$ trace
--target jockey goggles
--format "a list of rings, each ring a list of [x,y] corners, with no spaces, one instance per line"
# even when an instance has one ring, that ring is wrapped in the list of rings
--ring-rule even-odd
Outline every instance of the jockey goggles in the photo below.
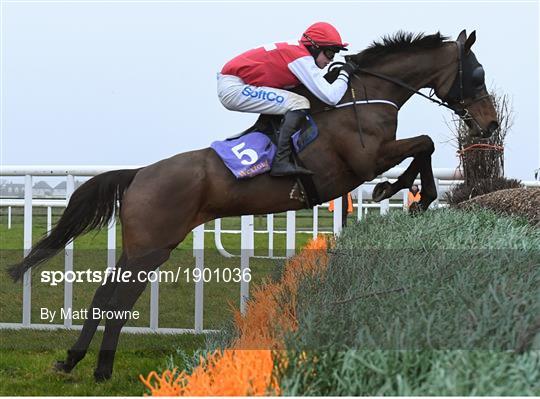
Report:
[[[334,60],[333,59],[335,55],[340,50],[338,50],[331,48],[323,48],[322,51],[326,57],[330,60]]]

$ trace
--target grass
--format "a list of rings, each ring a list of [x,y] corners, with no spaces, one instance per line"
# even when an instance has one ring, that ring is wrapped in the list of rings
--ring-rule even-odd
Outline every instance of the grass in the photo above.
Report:
[[[302,283],[297,309],[299,332],[287,341],[291,362],[281,375],[283,393],[290,395],[540,395],[540,339],[530,328],[538,313],[538,253],[540,233],[521,219],[501,217],[485,211],[466,212],[442,210],[412,218],[395,211],[384,217],[370,217],[344,231],[333,254],[327,274]],[[204,337],[188,335],[175,336],[122,334],[113,380],[95,385],[92,374],[102,333],[98,332],[88,355],[69,376],[51,371],[54,360],[65,358],[65,351],[79,333],[72,331],[19,331],[1,330],[0,369],[2,395],[140,395],[145,391],[137,375],[165,369],[172,364],[190,367],[189,356],[205,347]],[[160,327],[193,327],[193,283],[160,284]],[[228,303],[238,304],[239,284],[208,283],[205,287],[205,328],[218,327],[229,321]],[[102,232],[94,236],[88,235],[76,241],[75,269],[91,264],[105,264],[106,233]],[[21,322],[21,287],[3,278],[0,282],[1,321]],[[13,230],[6,231],[4,220],[0,221],[1,268],[20,258],[23,227],[15,216]],[[62,286],[48,287],[33,279],[33,322],[37,318],[38,306],[61,307],[63,298]],[[194,262],[191,252],[192,240],[188,237],[164,268],[191,267]],[[237,267],[239,259],[225,260],[213,249],[213,237],[207,235],[205,262],[211,267]],[[252,259],[254,284],[278,270],[281,261]],[[73,288],[76,306],[87,307],[93,292],[92,284],[78,284]],[[135,325],[148,325],[149,295],[148,289],[135,307],[145,316]],[[239,235],[224,236],[224,246],[232,252],[239,249]],[[285,254],[285,235],[275,235],[276,255]],[[299,214],[297,229],[311,226],[310,213]],[[266,236],[256,236],[256,254],[265,254]],[[43,267],[49,270],[63,268],[63,257],[59,256]],[[44,219],[36,216],[34,238],[44,232]],[[223,229],[240,227],[237,218],[223,221]],[[303,235],[296,239],[298,249],[311,235]],[[277,217],[275,228],[284,228],[284,217]],[[265,218],[255,218],[256,228],[264,227]],[[524,343],[523,354],[513,350]],[[346,300],[347,306],[340,306],[337,302]],[[326,227],[332,222],[328,216]]]
[[[71,374],[58,374],[51,369],[55,360],[64,359],[68,348],[78,337],[79,331],[0,330],[1,347],[0,352],[0,395],[84,395],[97,396],[101,395],[138,396],[145,390],[138,378],[139,374],[147,375],[151,370],[159,370],[172,363],[182,367],[184,357],[177,354],[181,348],[188,356],[198,349],[204,348],[204,337],[192,335],[153,335],[122,334],[115,364],[113,379],[102,384],[94,384],[93,373],[103,332],[97,332],[87,356]],[[159,326],[194,328],[194,284],[182,281],[177,283],[160,283]],[[230,318],[230,306],[238,307],[240,296],[239,284],[210,282],[204,287],[204,328],[218,328]],[[33,273],[32,290],[32,323],[40,323],[40,306],[58,311],[63,305],[63,284],[53,287],[40,282],[39,270],[64,270],[64,255],[59,254]],[[74,242],[74,270],[104,269],[106,261],[107,232],[103,231],[82,236]],[[0,271],[21,259],[23,235],[22,216],[18,209],[13,211],[12,228],[8,230],[5,212],[0,219]],[[0,281],[0,321],[21,323],[22,314],[22,284],[14,284],[4,273]],[[225,259],[214,249],[213,234],[207,233],[205,245],[205,265],[213,269],[239,267],[239,258]],[[169,262],[161,270],[174,270],[178,267],[193,268],[192,236],[190,235],[173,253]],[[283,260],[251,259],[252,277],[251,286],[259,283],[281,264]],[[88,307],[98,283],[73,283],[73,309]],[[150,289],[146,289],[134,308],[140,311],[141,319],[127,323],[132,326],[149,326]],[[32,238],[34,243],[46,232],[46,217],[42,209],[34,209]],[[240,234],[223,234],[222,243],[232,254],[240,254]],[[308,229],[312,226],[311,212],[300,211],[296,223],[297,230]],[[267,255],[267,235],[255,234],[255,255]],[[274,255],[285,256],[285,234],[274,234]],[[222,229],[240,229],[240,218],[227,218],[222,221]],[[329,230],[332,222],[331,215],[320,212],[319,225]],[[285,214],[275,216],[274,229],[285,230]],[[312,235],[297,234],[296,247],[301,248]],[[264,229],[267,218],[255,216],[255,229]],[[120,225],[117,229],[117,258],[121,247]],[[61,214],[53,212],[53,223]],[[209,223],[205,228],[213,228],[213,223]],[[73,324],[83,324],[80,320]]]
[[[181,347],[189,353],[203,345],[204,338],[200,336],[186,335],[154,335],[122,334],[115,362],[113,379],[103,383],[96,384],[93,379],[93,372],[96,363],[98,347],[103,332],[97,332],[89,352],[77,367],[69,374],[55,372],[52,368],[54,361],[65,358],[66,348],[58,348],[76,340],[78,332],[72,331],[24,331],[0,330],[0,339],[2,346],[0,353],[0,395],[5,396],[141,396],[145,390],[138,378],[139,374],[147,375],[151,370],[160,370],[166,368],[167,356],[175,352],[176,348]],[[175,363],[182,365],[182,358],[177,358]]]
[[[287,338],[290,366],[282,371],[281,384],[285,395],[463,395],[538,395],[540,391],[540,335],[538,328],[540,277],[540,232],[522,219],[499,216],[489,211],[477,210],[473,212],[439,210],[427,212],[414,218],[398,213],[382,218],[371,218],[344,231],[333,250],[326,274],[303,280],[300,286],[297,307],[298,330]]]
[[[538,351],[521,354],[487,351],[368,351],[353,350],[335,351],[329,350],[324,352],[308,352],[302,366],[294,365],[299,369],[281,378],[281,385],[284,395],[321,396],[327,395],[338,396],[526,396],[538,396],[540,392],[540,355]]]

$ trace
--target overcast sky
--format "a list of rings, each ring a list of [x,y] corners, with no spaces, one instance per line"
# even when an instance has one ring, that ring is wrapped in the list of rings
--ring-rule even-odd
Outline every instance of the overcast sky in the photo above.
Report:
[[[382,36],[401,30],[431,33],[438,31],[455,39],[462,29],[477,30],[477,42],[472,49],[485,68],[487,84],[512,97],[516,120],[505,148],[507,176],[532,180],[534,169],[539,167],[539,9],[537,1],[478,2],[470,1],[434,2],[384,1],[362,2],[265,2],[261,3],[153,1],[2,1],[1,6],[1,164],[149,164],[179,152],[206,147],[214,140],[227,137],[248,127],[257,116],[224,110],[216,96],[216,74],[228,60],[239,53],[262,44],[298,38],[306,27],[317,21],[328,21],[336,26],[353,51],[359,51]],[[456,167],[457,161],[452,136],[445,122],[453,118],[450,112],[419,97],[410,100],[399,113],[398,139],[428,133],[436,142],[433,167]]]

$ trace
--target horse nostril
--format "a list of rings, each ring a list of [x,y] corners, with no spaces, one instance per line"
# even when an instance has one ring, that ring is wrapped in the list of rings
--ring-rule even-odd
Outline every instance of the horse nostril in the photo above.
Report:
[[[490,134],[494,132],[498,129],[499,125],[496,121],[494,121],[490,123],[488,127],[488,131]]]

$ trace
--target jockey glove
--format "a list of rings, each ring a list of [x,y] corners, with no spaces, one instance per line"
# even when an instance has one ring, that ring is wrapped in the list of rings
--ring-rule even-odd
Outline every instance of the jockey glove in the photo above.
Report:
[[[358,70],[359,67],[354,61],[350,60],[348,62],[343,65],[342,70],[346,71],[350,77],[356,70]]]

